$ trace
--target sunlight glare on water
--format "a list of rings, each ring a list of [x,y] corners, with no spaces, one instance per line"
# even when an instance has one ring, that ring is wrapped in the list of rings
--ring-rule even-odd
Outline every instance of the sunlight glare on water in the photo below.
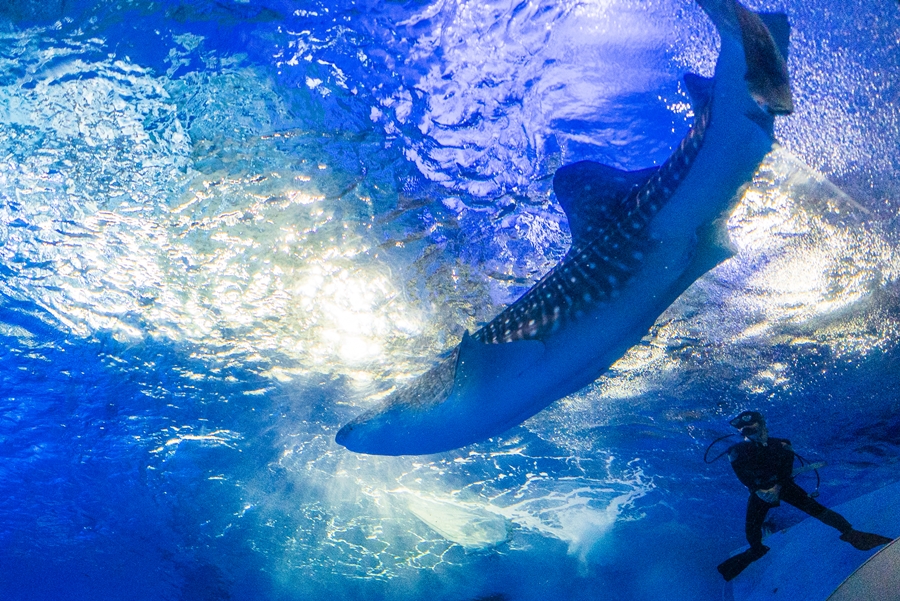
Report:
[[[93,62],[71,57],[51,69],[43,66],[30,78],[36,82],[24,97],[8,87],[0,104],[15,147],[42,144],[41,150],[10,164],[1,177],[5,185],[16,190],[16,204],[3,204],[11,240],[0,253],[16,252],[14,264],[24,265],[26,274],[3,283],[6,292],[22,294],[34,282],[32,265],[43,266],[41,304],[78,336],[107,330],[123,341],[150,335],[210,347],[225,345],[251,356],[275,352],[290,361],[331,370],[338,365],[362,377],[371,377],[356,368],[380,357],[392,335],[416,336],[423,329],[415,308],[404,301],[383,263],[357,260],[372,250],[365,226],[335,218],[335,204],[320,192],[320,182],[333,176],[319,157],[310,168],[295,169],[295,158],[276,150],[283,138],[233,130],[234,140],[208,138],[210,115],[233,113],[234,124],[246,126],[259,106],[271,102],[272,90],[261,75],[243,67],[227,69],[210,79],[169,80],[121,60]],[[188,164],[192,144],[194,149],[206,145],[216,154],[214,162]],[[176,102],[205,97],[202,115],[185,114]],[[103,40],[89,40],[77,50],[98,52]],[[24,34],[15,41],[27,48],[37,43],[35,34]],[[56,60],[50,48],[33,58],[38,64]],[[195,48],[201,40],[177,38],[182,45]],[[77,141],[85,155],[72,155],[70,144]],[[285,379],[291,367],[269,371]],[[66,252],[48,254],[47,241]]]
[[[748,336],[769,335],[790,325],[809,325],[814,332],[816,322],[824,324],[863,301],[885,281],[895,281],[900,273],[900,257],[896,250],[896,234],[874,219],[872,213],[854,201],[839,189],[783,149],[771,154],[761,169],[755,185],[747,193],[731,219],[729,233],[740,255],[722,270],[741,278],[744,285],[754,292],[757,299],[752,310],[764,318],[743,333]],[[864,354],[870,350],[869,345],[880,345],[885,338],[874,336],[855,345],[855,352]],[[833,331],[828,338],[840,355],[848,349]]]

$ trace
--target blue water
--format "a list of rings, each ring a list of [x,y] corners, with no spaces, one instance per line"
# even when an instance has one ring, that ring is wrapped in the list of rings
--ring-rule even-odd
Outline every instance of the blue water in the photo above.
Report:
[[[727,431],[727,418],[748,407],[764,409],[774,435],[788,437],[806,458],[826,460],[819,499],[831,506],[897,481],[900,392],[900,160],[900,6],[894,2],[753,3],[752,9],[785,9],[794,25],[790,61],[797,112],[777,125],[781,148],[764,166],[728,225],[739,254],[685,292],[645,340],[595,383],[494,440],[436,457],[385,458],[351,455],[332,441],[340,425],[411,377],[529,287],[567,251],[567,223],[551,192],[550,179],[557,166],[586,158],[637,169],[663,161],[692,122],[680,76],[688,70],[710,73],[717,39],[706,17],[687,0],[574,2],[125,0],[120,2],[6,0],[0,14],[0,599],[306,600],[331,599],[449,600],[718,599],[723,587],[714,566],[743,542],[744,492],[724,462],[703,464],[706,444]],[[799,513],[785,508],[773,513],[777,529],[800,521]]]

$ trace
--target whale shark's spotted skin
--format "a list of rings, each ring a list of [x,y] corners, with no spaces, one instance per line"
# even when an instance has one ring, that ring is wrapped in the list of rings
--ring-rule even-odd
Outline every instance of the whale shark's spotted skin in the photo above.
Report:
[[[567,322],[580,317],[594,304],[603,302],[615,297],[619,288],[624,285],[639,268],[644,254],[639,249],[646,244],[646,226],[668,199],[686,175],[702,146],[709,120],[711,106],[707,104],[677,149],[664,164],[644,185],[636,188],[620,202],[595,238],[572,247],[564,260],[550,271],[528,292],[472,336],[480,342],[494,344],[523,340],[542,340]]]

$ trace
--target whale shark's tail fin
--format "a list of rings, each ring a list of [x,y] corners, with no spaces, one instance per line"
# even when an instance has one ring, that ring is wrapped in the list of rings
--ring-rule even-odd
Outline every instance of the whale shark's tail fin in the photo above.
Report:
[[[772,115],[786,115],[794,111],[786,61],[790,29],[786,16],[782,13],[756,13],[747,9],[735,0],[696,0],[708,15],[722,36],[729,36],[742,41],[747,67],[746,77],[749,92],[762,109]]]

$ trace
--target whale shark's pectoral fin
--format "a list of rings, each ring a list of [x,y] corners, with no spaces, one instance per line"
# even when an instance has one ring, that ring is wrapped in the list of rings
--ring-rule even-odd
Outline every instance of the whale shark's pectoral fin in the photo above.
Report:
[[[523,340],[494,344],[486,344],[475,339],[466,331],[459,346],[459,353],[454,384],[454,393],[481,389],[489,389],[491,385],[519,376],[537,362],[544,355],[544,344],[537,340]]]
[[[554,175],[553,185],[556,196],[567,216],[573,240],[573,246],[577,246],[579,242],[592,240],[606,223],[616,220],[623,209],[622,200],[631,193],[633,189],[642,187],[659,168],[655,167],[636,171],[626,171],[591,161],[582,161],[561,167]]]

